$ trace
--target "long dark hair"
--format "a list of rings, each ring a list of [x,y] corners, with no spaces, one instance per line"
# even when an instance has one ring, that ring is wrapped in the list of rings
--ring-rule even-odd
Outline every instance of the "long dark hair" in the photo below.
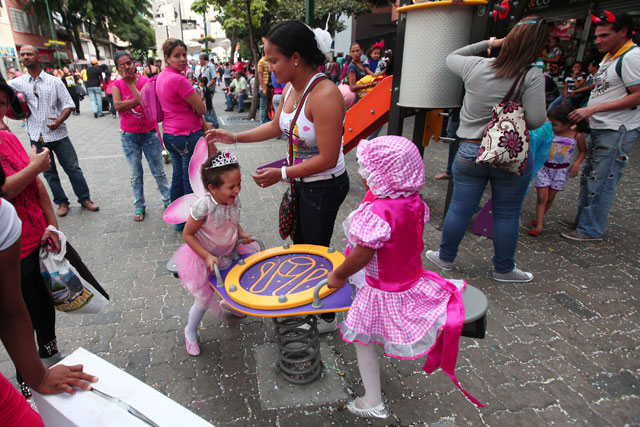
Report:
[[[496,69],[495,78],[512,78],[517,76],[525,66],[529,65],[536,61],[540,56],[548,35],[548,29],[546,21],[542,18],[538,16],[527,16],[519,21],[508,34],[505,39],[500,52],[492,65]]]
[[[286,20],[275,25],[268,33],[266,37],[270,42],[277,46],[281,53],[289,58],[296,52],[312,66],[320,65],[326,63],[326,56],[319,50],[315,37],[314,32],[305,24],[300,21],[294,20]]]
[[[0,165],[0,197],[4,197],[4,193],[2,191],[2,187],[4,186],[5,182],[6,179],[4,170],[3,169],[1,163]]]

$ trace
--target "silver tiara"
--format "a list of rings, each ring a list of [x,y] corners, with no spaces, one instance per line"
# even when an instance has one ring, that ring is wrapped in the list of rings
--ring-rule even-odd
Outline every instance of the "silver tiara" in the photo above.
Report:
[[[229,152],[223,152],[221,151],[213,158],[210,165],[203,169],[212,169],[221,167],[227,165],[234,164],[238,164],[237,157],[236,159],[235,155]]]

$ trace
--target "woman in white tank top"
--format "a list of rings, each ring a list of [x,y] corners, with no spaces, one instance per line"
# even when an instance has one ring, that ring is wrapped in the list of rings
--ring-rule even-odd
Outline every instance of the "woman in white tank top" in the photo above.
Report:
[[[303,102],[303,94],[316,78],[322,76],[315,67],[327,61],[312,30],[300,21],[288,20],[275,25],[267,35],[264,49],[270,68],[279,83],[288,83],[283,91],[283,100],[280,104],[273,120],[251,130],[234,134],[226,130],[217,129],[206,134],[208,140],[227,144],[264,141],[275,138],[284,133],[287,140],[281,150],[288,153],[288,140],[293,118],[300,102],[304,106],[293,128],[293,159],[288,159],[288,166],[261,169],[252,176],[257,185],[265,188],[284,180],[293,179],[299,216],[293,240],[297,244],[313,244],[329,246],[337,213],[349,190],[349,180],[346,172],[342,148],[343,125],[346,111],[342,95],[335,85],[328,79],[318,82]]]

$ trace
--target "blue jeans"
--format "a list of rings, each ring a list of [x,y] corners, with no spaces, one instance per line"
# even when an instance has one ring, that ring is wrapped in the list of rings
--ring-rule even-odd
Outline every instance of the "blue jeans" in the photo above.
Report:
[[[261,123],[265,123],[270,121],[269,117],[268,116],[268,101],[266,95],[261,91],[259,92],[260,100],[260,115]]]
[[[236,94],[226,94],[226,105],[227,109],[232,110],[233,108],[233,103],[235,95]],[[244,110],[244,100],[247,94],[243,92],[238,94],[238,105],[240,110]]]
[[[334,178],[307,183],[294,181],[294,186],[297,203],[298,220],[296,226],[296,230],[292,239],[295,244],[311,244],[329,247],[338,211],[349,190],[349,175],[345,172]]]
[[[69,178],[74,192],[77,197],[78,202],[81,204],[90,199],[89,189],[79,164],[77,155],[73,146],[69,138],[66,137],[62,139],[42,144],[37,141],[31,140],[31,145],[36,147],[37,151],[41,153],[43,146],[50,148],[50,155],[51,163],[50,167],[44,174],[53,195],[53,200],[55,204],[69,204],[69,201],[62,187],[54,159],[54,154],[58,161]]]
[[[155,130],[143,133],[139,133],[121,132],[121,142],[126,161],[131,175],[130,180],[135,199],[133,204],[137,208],[144,208],[146,205],[144,197],[142,157],[143,151],[146,158],[150,170],[156,181],[159,190],[161,194],[163,203],[171,202],[170,189],[166,175],[163,169],[162,148]]]
[[[207,110],[204,116],[205,121],[213,123],[214,127],[217,128],[219,127],[219,123],[216,112],[214,108],[210,109],[212,110]]]
[[[90,99],[93,112],[101,116],[103,115],[102,108],[102,104],[101,87],[87,87],[87,92]]]
[[[640,128],[629,130],[623,125],[617,130],[611,130],[591,129],[591,139],[588,143],[584,169],[580,179],[580,189],[578,201],[578,210],[576,218],[577,231],[597,239],[603,235],[607,226],[609,214],[616,195],[618,183],[628,162],[628,158],[635,144],[640,138]]]
[[[197,141],[204,136],[202,129],[187,135],[176,135],[163,133],[163,139],[166,149],[170,152],[172,161],[173,169],[172,180],[170,194],[172,203],[183,195],[193,193],[189,180],[188,167]]]
[[[514,259],[519,235],[520,215],[526,191],[532,176],[532,161],[527,162],[525,173],[520,176],[490,166],[475,163],[479,145],[462,140],[452,167],[454,184],[451,202],[444,221],[439,256],[444,261],[453,262],[457,255],[458,249],[470,221],[477,208],[485,189],[487,182],[491,182],[494,221],[493,232],[494,257],[493,261],[495,273],[507,273],[513,270],[515,266]]]

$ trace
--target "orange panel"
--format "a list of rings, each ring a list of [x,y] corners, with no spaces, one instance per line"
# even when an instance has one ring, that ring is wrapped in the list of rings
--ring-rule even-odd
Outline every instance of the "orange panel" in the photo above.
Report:
[[[351,108],[347,111],[345,120],[343,140],[343,149],[345,153],[356,147],[360,140],[368,136],[387,122],[391,101],[391,96],[393,76],[387,76],[366,95]]]

